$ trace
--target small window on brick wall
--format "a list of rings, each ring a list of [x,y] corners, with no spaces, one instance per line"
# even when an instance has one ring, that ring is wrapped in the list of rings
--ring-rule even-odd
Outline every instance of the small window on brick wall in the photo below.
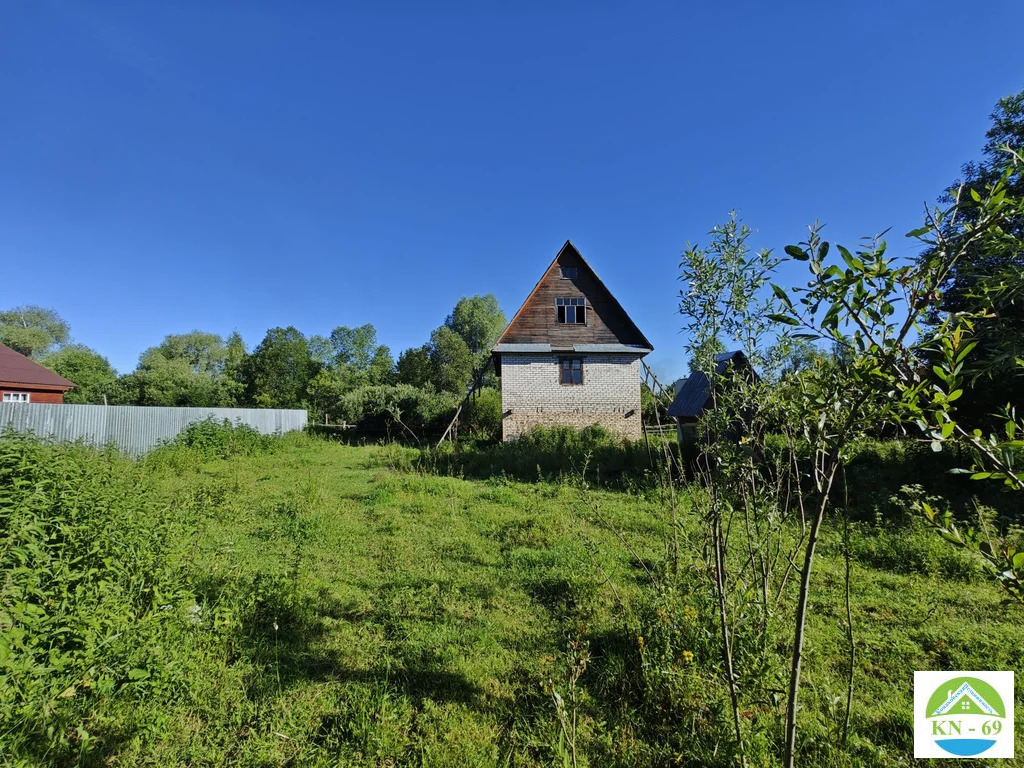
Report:
[[[559,370],[560,384],[565,385],[581,385],[583,382],[583,377],[582,358],[559,358]]]
[[[565,297],[567,298],[556,298],[556,322],[560,324],[586,324],[586,298]]]
[[[26,392],[3,392],[3,402],[30,402],[30,394]]]

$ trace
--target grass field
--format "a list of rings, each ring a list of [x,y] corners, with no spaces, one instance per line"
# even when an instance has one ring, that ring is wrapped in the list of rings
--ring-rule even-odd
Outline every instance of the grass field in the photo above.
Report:
[[[621,766],[728,764],[729,720],[713,645],[714,611],[693,585],[700,579],[698,521],[684,523],[683,568],[676,578],[665,574],[665,519],[658,495],[584,490],[569,484],[474,481],[419,474],[408,467],[403,448],[352,447],[300,437],[271,453],[206,462],[175,452],[123,471],[163,502],[173,518],[169,563],[183,586],[164,606],[173,617],[123,653],[132,654],[131,670],[106,686],[95,671],[52,687],[48,700],[67,711],[49,747],[17,738],[17,713],[2,723],[7,764],[315,766],[538,766],[571,764],[571,744],[559,721],[554,692],[577,717],[578,765]],[[826,531],[810,630],[801,743],[806,765],[910,765],[912,748],[911,682],[914,669],[1022,669],[1024,625],[1019,607],[1001,605],[1001,594],[972,563],[923,532],[855,531],[853,605],[858,649],[852,735],[846,748],[837,746],[836,730],[845,695],[845,616],[839,535]],[[780,702],[748,701],[743,717],[760,737],[751,764],[771,764],[778,759]]]

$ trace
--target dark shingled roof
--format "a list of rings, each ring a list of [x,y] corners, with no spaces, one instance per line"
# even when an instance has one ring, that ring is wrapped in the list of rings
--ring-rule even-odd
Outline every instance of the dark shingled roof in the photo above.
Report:
[[[65,391],[75,386],[74,382],[67,380],[25,356],[0,343],[0,383],[35,387]]]
[[[675,398],[668,410],[668,416],[685,420],[696,420],[706,406],[710,397],[710,388],[708,378],[704,373],[695,371],[679,386]],[[717,374],[723,374],[732,361],[737,365],[747,364],[746,358],[742,351],[734,351],[715,355]]]

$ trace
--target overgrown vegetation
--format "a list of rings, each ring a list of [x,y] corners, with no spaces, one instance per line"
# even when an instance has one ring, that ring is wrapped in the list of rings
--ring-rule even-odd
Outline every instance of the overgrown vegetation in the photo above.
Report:
[[[154,478],[145,468],[111,452],[98,452],[79,446],[49,445],[7,432],[0,441],[0,566],[4,574],[0,607],[0,741],[5,760],[40,765],[69,761],[94,751],[99,722],[93,709],[99,702],[142,701],[162,692],[165,696],[184,684],[193,664],[176,639],[187,635],[189,599],[186,578],[169,556],[175,538],[188,534],[196,519],[185,497],[170,501],[154,491]]]
[[[1024,427],[1011,402],[983,420],[957,404],[968,387],[996,373],[1017,377],[1024,371],[1024,359],[980,353],[981,328],[1009,310],[1024,278],[1015,263],[1024,247],[1019,238],[1024,202],[1011,186],[1024,162],[1013,148],[1003,147],[1008,163],[992,182],[970,190],[970,203],[956,196],[951,207],[926,212],[925,226],[907,234],[927,246],[917,260],[889,256],[883,237],[868,238],[856,250],[826,241],[815,223],[804,242],[784,248],[787,260],[806,267],[806,283],[788,290],[772,282],[781,260],[769,251],[751,252],[746,243],[752,231],[734,217],[711,232],[708,246],[689,246],[682,257],[680,304],[695,366],[709,381],[711,406],[697,422],[699,492],[692,495],[704,523],[705,590],[715,598],[719,622],[716,643],[731,716],[733,755],[743,765],[758,751],[762,732],[743,721],[742,711],[775,691],[784,691],[782,763],[791,768],[809,748],[798,731],[807,724],[804,707],[809,621],[819,606],[816,578],[821,538],[828,519],[842,527],[844,544],[844,628],[848,658],[843,695],[836,695],[837,742],[844,749],[851,741],[858,643],[851,598],[853,591],[850,472],[857,443],[877,434],[917,437],[939,453],[956,447],[961,471],[980,481],[1001,481],[1018,506],[1024,486],[1017,464]],[[974,554],[1011,598],[1024,602],[1024,556],[1006,518],[998,525],[979,507],[976,527],[958,524],[946,499],[920,497],[935,490],[930,480],[910,492],[913,510],[949,542]],[[979,300],[962,310],[940,316],[937,304],[945,285],[976,266],[972,260],[1007,256]],[[835,354],[812,356],[807,365],[791,368],[784,365],[794,341],[828,342]],[[715,353],[732,343],[739,346],[752,367],[720,366]],[[785,663],[764,668],[760,663],[772,649],[782,649]],[[796,601],[783,599],[796,589]]]
[[[476,443],[467,439],[457,445],[446,443],[423,451],[419,457],[419,467],[451,475],[482,478],[501,476],[522,480],[558,481],[576,478],[597,486],[613,488],[649,488],[657,483],[657,468],[661,462],[658,443],[623,440],[614,436],[605,428],[596,425],[580,430],[563,427],[538,427],[513,441]]]
[[[7,438],[0,442],[0,506],[5,560],[0,735],[7,765],[315,765],[544,766],[575,760],[579,766],[731,765],[729,700],[714,639],[719,624],[699,549],[702,523],[684,498],[680,576],[671,576],[664,543],[670,526],[656,488],[641,492],[593,491],[575,480],[562,482],[473,481],[418,473],[406,463],[415,449],[358,447],[295,436],[277,439],[271,451],[203,461],[186,445],[169,446],[136,463],[107,452]],[[1024,629],[978,561],[923,530],[860,524],[852,530],[853,606],[860,651],[849,744],[836,742],[836,696],[847,670],[844,632],[831,608],[809,616],[808,680],[801,745],[809,765],[909,765],[910,671],[931,668],[1020,667]],[[751,765],[775,763],[781,703],[770,696],[741,710]],[[825,525],[821,535],[819,601],[822,606],[842,605],[844,540],[841,526]],[[778,647],[740,642],[736,648],[741,687],[762,675],[777,682],[783,659]]]
[[[892,440],[863,439],[851,444],[844,469],[845,485],[841,490],[852,517],[862,521],[887,521],[899,525],[908,523],[914,512],[905,502],[907,495],[903,489],[916,484],[928,486],[928,494],[950,508],[959,520],[975,519],[979,506],[991,510],[1002,526],[1011,523],[1020,516],[1019,500],[1011,490],[998,484],[984,484],[965,482],[963,476],[953,471],[969,462],[969,454],[954,447],[947,451],[935,452],[928,442],[914,439]]]
[[[232,424],[227,418],[219,422],[211,418],[189,424],[168,445],[184,448],[197,454],[202,460],[227,459],[236,456],[250,456],[274,450],[281,440],[280,436],[262,434],[250,426],[242,423]]]

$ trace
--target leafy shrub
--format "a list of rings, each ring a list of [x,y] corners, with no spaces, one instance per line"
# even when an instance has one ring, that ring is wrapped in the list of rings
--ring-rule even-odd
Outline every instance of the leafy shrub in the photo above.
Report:
[[[1020,517],[1020,510],[1013,508],[1013,493],[998,484],[971,482],[962,475],[950,473],[953,469],[970,465],[970,459],[948,450],[936,454],[927,443],[907,440],[864,440],[854,443],[846,467],[846,480],[851,511],[857,520],[885,520],[905,524],[912,517],[899,492],[906,485],[920,485],[928,495],[942,497],[957,516],[962,518],[973,514],[975,500],[994,508],[1001,514]]]
[[[112,450],[98,451],[79,445],[55,445],[7,432],[0,440],[0,567],[5,576],[0,587],[0,732],[4,733],[4,752],[54,764],[60,755],[87,752],[93,740],[84,715],[99,697],[146,697],[153,689],[174,687],[177,669],[157,639],[182,619],[183,606],[191,602],[168,561],[169,545],[186,530],[188,515],[158,500],[142,467]]]
[[[342,417],[348,422],[357,425],[357,433],[380,435],[389,434],[396,438],[421,438],[426,434],[437,433],[444,429],[443,423],[450,419],[458,403],[458,398],[452,394],[400,384],[361,387],[346,394],[342,397],[340,409]]]
[[[262,434],[250,426],[240,423],[233,424],[225,418],[221,423],[210,417],[206,419],[190,424],[171,441],[170,445],[195,450],[204,460],[225,459],[235,456],[250,456],[273,450],[280,436]]]
[[[463,434],[472,436],[480,440],[495,440],[500,439],[501,431],[501,393],[496,388],[481,388],[466,404],[461,420],[460,431],[460,438]]]
[[[515,440],[486,446],[456,447],[446,444],[438,448],[425,450],[421,456],[421,467],[433,471],[479,477],[502,475],[528,480],[547,478],[581,477],[592,483],[612,487],[621,487],[654,482],[656,478],[646,446],[641,442],[633,442],[616,438],[601,426],[591,426],[581,430],[565,427],[537,428]]]
[[[840,475],[837,488],[840,494],[846,494],[852,520],[886,522],[907,525],[913,516],[907,501],[900,493],[903,486],[920,485],[928,495],[941,497],[960,519],[973,513],[975,499],[993,508],[1010,523],[1021,515],[1012,504],[1012,493],[995,483],[969,482],[963,475],[951,473],[953,469],[970,465],[970,459],[950,449],[936,454],[928,443],[920,441],[863,439],[852,443],[844,467],[845,475]],[[786,458],[787,445],[783,435],[766,435],[765,440],[765,460],[772,463]],[[797,457],[803,463],[810,462],[809,448],[801,441],[796,447]]]
[[[398,472],[410,472],[414,470],[414,462],[417,456],[416,448],[407,447],[402,444],[391,442],[381,447],[375,459],[381,465]]]

